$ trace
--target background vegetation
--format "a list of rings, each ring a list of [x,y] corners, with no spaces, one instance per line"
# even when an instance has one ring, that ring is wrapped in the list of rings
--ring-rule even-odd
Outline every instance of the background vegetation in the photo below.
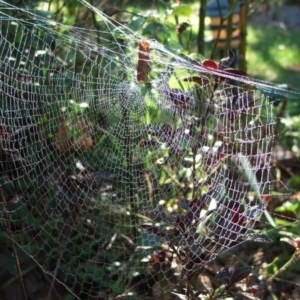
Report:
[[[124,179],[131,181],[127,176],[130,170],[121,167],[133,159],[128,152],[120,150],[111,140],[99,138],[96,148],[91,155],[85,157],[88,167],[75,174],[70,167],[76,159],[66,153],[63,147],[79,147],[71,142],[66,146],[56,137],[54,143],[59,151],[54,151],[51,160],[57,163],[53,165],[52,176],[53,182],[59,182],[55,189],[46,175],[43,183],[31,181],[30,175],[46,164],[42,153],[32,152],[39,164],[34,166],[34,171],[23,164],[22,157],[12,157],[19,164],[17,170],[22,173],[21,180],[13,187],[8,184],[1,184],[5,198],[0,202],[10,203],[10,210],[18,212],[12,218],[11,225],[8,213],[1,219],[2,237],[1,264],[2,268],[0,289],[3,299],[23,299],[19,281],[20,273],[13,258],[19,256],[24,287],[30,294],[30,287],[36,286],[31,295],[31,299],[74,299],[67,290],[53,280],[45,280],[46,275],[20,250],[11,246],[8,226],[19,244],[34,237],[34,242],[25,250],[53,273],[82,299],[106,299],[122,293],[128,287],[137,294],[139,299],[147,299],[150,294],[149,289],[156,285],[146,277],[152,274],[157,281],[161,274],[159,263],[167,276],[168,282],[163,283],[165,290],[173,279],[173,273],[169,270],[168,252],[163,250],[153,257],[148,273],[132,277],[130,285],[128,274],[142,267],[131,260],[135,242],[142,247],[148,247],[142,234],[137,241],[128,237],[138,237],[131,227],[124,227],[130,218],[126,214],[127,202],[118,198],[126,189],[125,185],[116,187],[110,170],[120,170]],[[260,25],[250,22],[256,14],[266,18],[267,25],[273,22],[268,12],[278,5],[298,5],[297,1],[277,1],[270,5],[269,1],[244,1],[247,15],[247,43],[246,52],[247,70],[248,76],[281,84],[283,89],[295,91],[292,97],[279,96],[279,111],[282,121],[280,125],[280,137],[277,141],[277,152],[278,160],[275,165],[279,179],[289,188],[290,194],[270,198],[268,208],[278,229],[273,230],[266,220],[257,226],[274,241],[270,244],[247,242],[218,257],[216,261],[205,266],[200,274],[201,280],[196,282],[199,294],[206,294],[208,299],[222,298],[234,285],[234,290],[228,295],[235,299],[241,299],[240,291],[244,291],[244,297],[263,299],[295,299],[299,298],[299,240],[300,205],[299,201],[300,185],[299,155],[300,143],[299,94],[297,90],[300,77],[299,59],[300,43],[298,36],[299,32],[280,27],[276,22],[265,30],[265,24]],[[97,1],[89,2],[110,16],[115,16],[133,30],[148,38],[155,39],[175,51],[199,59],[212,56],[218,61],[228,49],[214,49],[214,41],[209,40],[208,18],[199,31],[199,5],[205,6],[206,1]],[[61,1],[14,1],[14,5],[23,8],[34,8],[41,15],[62,23],[88,29],[98,29],[97,17],[84,6],[75,0]],[[89,203],[83,203],[78,192],[78,186],[80,181],[80,193],[88,194],[88,188],[96,175],[107,184],[112,185],[116,195],[115,205],[108,221],[104,212],[112,209],[104,199],[99,206]],[[71,126],[73,137],[82,136],[82,129],[100,123],[100,128],[105,128],[107,120],[103,117],[101,109],[90,125],[84,118],[78,117],[78,113],[90,111],[75,104],[70,104],[71,95],[63,99],[69,112],[68,118],[60,121]],[[58,193],[60,206],[70,201],[74,204],[63,218],[51,220],[56,224],[50,226],[49,215],[62,213],[64,208],[57,209],[57,201],[40,207],[41,199],[57,199]],[[113,150],[110,157],[114,159],[111,165],[101,165],[101,174],[88,168],[96,161],[106,161],[105,146]],[[52,118],[53,111],[57,111],[56,122],[59,117],[59,107],[54,108],[51,113],[46,105],[39,113],[43,117],[38,122],[46,122]],[[78,56],[74,68],[88,72],[90,66],[84,63],[83,57]],[[105,243],[121,245],[124,250],[121,254],[112,246],[109,255],[102,254],[108,249]],[[37,120],[30,119],[27,125],[33,140],[37,134],[34,125]],[[1,165],[2,173],[15,178],[20,174],[11,174],[14,167]],[[97,226],[83,226],[81,221],[87,214]],[[13,34],[3,27],[2,32],[9,33],[13,39],[20,39],[20,44],[27,42],[22,40],[22,33]],[[154,299],[168,299],[169,295],[152,292]],[[36,93],[54,94],[58,91],[49,84],[46,91]],[[123,132],[115,132],[120,141],[129,129],[124,125]],[[49,126],[48,138],[53,140],[55,134],[54,127]],[[83,133],[86,141],[85,148],[89,148],[90,135],[88,131]],[[113,238],[116,226],[122,228],[123,234]],[[217,271],[225,267],[223,274],[218,277],[219,283],[214,282]],[[120,108],[124,119],[114,121],[126,124],[126,112]],[[24,201],[15,201],[16,194],[22,194]],[[17,112],[17,105],[11,96],[11,106]],[[240,272],[235,273],[228,269],[229,264]],[[22,18],[17,12],[11,11],[9,15]],[[61,135],[65,134],[67,129],[61,125]],[[28,209],[26,198],[35,209]],[[25,107],[20,109],[34,111],[33,107]],[[102,224],[112,224],[103,231]],[[30,227],[30,235],[22,233]],[[54,46],[49,34],[49,46]],[[172,190],[174,182],[165,188]],[[153,233],[152,237],[155,244],[157,236]],[[57,86],[62,85],[58,75]],[[61,247],[52,247],[60,241]],[[39,231],[40,224],[44,224],[43,230]],[[71,256],[63,248],[70,249]],[[204,285],[213,286],[212,291]],[[110,265],[108,270],[102,265]],[[252,265],[251,273],[247,267]],[[19,120],[26,118],[23,114]],[[98,249],[100,244],[104,251]],[[85,258],[79,262],[78,257]],[[67,191],[62,188],[68,186]]]

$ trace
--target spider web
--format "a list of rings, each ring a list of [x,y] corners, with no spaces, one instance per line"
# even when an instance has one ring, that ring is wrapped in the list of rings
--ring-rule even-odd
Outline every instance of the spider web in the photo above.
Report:
[[[263,213],[267,215],[265,197],[270,195],[276,180],[272,166],[272,151],[275,144],[277,119],[272,99],[263,92],[275,90],[271,85],[229,72],[221,68],[207,68],[200,62],[179,55],[155,41],[146,39],[85,3],[99,15],[99,27],[96,31],[62,25],[35,13],[1,2],[0,90],[1,112],[0,136],[1,170],[1,216],[2,238],[5,244],[12,240],[17,247],[21,268],[46,283],[39,289],[30,289],[29,276],[23,276],[28,296],[50,297],[58,294],[61,300],[68,295],[80,299],[96,296],[102,299],[132,292],[145,283],[150,286],[160,282],[157,294],[173,290],[182,272],[188,275],[198,270],[221,253],[247,240],[268,241],[252,228]],[[137,64],[142,66],[142,75],[150,80],[137,79]],[[143,43],[151,50],[140,50]],[[278,94],[285,92],[276,88]],[[145,275],[131,277],[137,273]]]

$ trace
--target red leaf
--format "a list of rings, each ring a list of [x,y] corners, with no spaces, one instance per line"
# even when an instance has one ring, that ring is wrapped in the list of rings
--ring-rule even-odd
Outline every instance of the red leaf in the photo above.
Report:
[[[212,60],[206,60],[204,61],[203,61],[202,65],[206,68],[218,69],[218,65]]]
[[[243,225],[245,221],[245,217],[240,210],[236,210],[238,211],[235,211],[231,219],[231,222],[235,224],[242,225]]]

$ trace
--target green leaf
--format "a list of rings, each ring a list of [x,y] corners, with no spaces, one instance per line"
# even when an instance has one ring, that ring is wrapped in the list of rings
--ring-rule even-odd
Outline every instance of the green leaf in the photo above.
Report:
[[[145,21],[145,18],[139,17],[141,18],[138,18],[134,20],[127,24],[127,27],[135,31],[137,31],[141,29],[144,25]]]
[[[170,14],[175,15],[181,16],[188,17],[192,14],[192,10],[191,6],[187,5],[182,5],[175,7],[172,12],[172,13]]]
[[[158,40],[159,42],[164,43],[166,42],[170,35],[168,28],[161,23],[159,22],[151,22],[145,26],[142,32],[142,35],[148,38],[153,38]]]
[[[284,203],[284,204],[279,207],[278,207],[274,210],[277,212],[291,212],[295,213],[299,207],[299,204],[297,200],[293,200],[295,201],[288,201]]]

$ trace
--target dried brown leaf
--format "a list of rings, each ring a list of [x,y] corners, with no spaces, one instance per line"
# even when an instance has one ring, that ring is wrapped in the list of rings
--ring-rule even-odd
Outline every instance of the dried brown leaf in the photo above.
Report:
[[[176,29],[176,33],[179,34],[180,34],[185,31],[189,26],[190,28],[190,24],[186,22],[182,22],[184,23],[179,23],[181,24],[177,25]]]
[[[67,123],[66,117],[61,118],[61,124],[59,128],[55,137],[55,143],[59,151],[59,152],[63,153],[67,151],[71,151],[84,150],[88,149],[92,147],[93,143],[91,136],[90,131],[91,126],[86,116],[84,115],[76,115],[72,123],[69,126]],[[75,138],[70,135],[70,128],[73,128],[79,131],[79,137],[75,139]]]
[[[150,82],[151,80],[148,75],[148,74],[150,70],[150,58],[149,54],[150,50],[149,43],[146,41],[141,41],[139,45],[138,63],[137,68],[137,81],[140,83]]]

